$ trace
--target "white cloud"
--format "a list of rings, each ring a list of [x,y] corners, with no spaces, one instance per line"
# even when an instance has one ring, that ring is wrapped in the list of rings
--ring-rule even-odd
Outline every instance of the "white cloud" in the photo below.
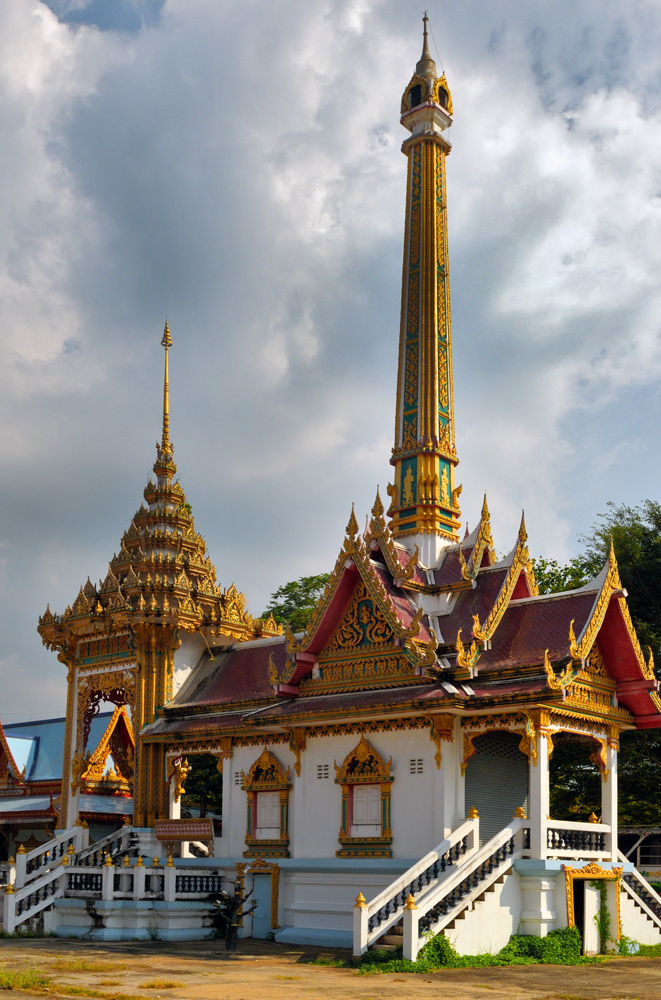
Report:
[[[180,473],[223,583],[235,579],[258,612],[278,583],[332,566],[352,500],[362,517],[387,479],[394,404],[405,176],[398,102],[420,52],[419,16],[394,0],[273,0],[269,3],[171,0],[139,30],[121,32],[64,24],[37,0],[6,0],[0,9],[0,126],[7,138],[0,150],[0,343],[3,353],[0,450],[6,471],[0,490],[4,585],[0,579],[6,657],[0,716],[25,703],[23,685],[44,677],[44,713],[65,696],[59,665],[40,648],[33,625],[47,602],[61,609],[87,577],[101,576],[140,498],[159,425],[162,321],[167,313],[172,331],[172,430]],[[634,501],[659,494],[660,446],[647,430],[659,408],[659,160],[658,5],[580,0],[560,22],[555,4],[469,0],[463,6],[430,11],[450,81],[456,111],[448,179],[458,442],[466,517],[474,521],[487,488],[500,551],[510,547],[524,505],[533,549],[564,557],[607,499]]]

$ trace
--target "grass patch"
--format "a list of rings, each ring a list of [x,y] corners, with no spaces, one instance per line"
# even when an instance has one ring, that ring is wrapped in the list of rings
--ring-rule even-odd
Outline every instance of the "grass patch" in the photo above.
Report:
[[[163,979],[156,979],[146,983],[140,984],[140,989],[162,989],[183,988],[184,983]]]
[[[123,970],[127,968],[126,964],[100,960],[89,960],[76,958],[53,961],[49,963],[54,968],[60,971],[85,972],[115,972]]]
[[[310,960],[305,960],[305,964],[334,967],[347,967],[354,964],[351,960],[339,958],[320,955]]]
[[[136,995],[117,993],[113,992],[111,994],[84,987],[73,986],[57,984],[52,984],[50,991],[59,995],[74,996],[81,996],[95,998],[100,998],[100,1000],[142,1000],[144,999]]]
[[[109,979],[107,980],[101,980],[98,985],[104,987],[120,985],[122,981],[118,980]]]
[[[398,972],[403,973],[431,972],[441,968],[482,968],[498,966],[545,964],[573,965],[598,963],[604,960],[601,956],[585,957],[581,955],[582,946],[580,934],[577,928],[561,928],[542,938],[531,935],[513,935],[507,945],[496,955],[486,954],[459,956],[445,936],[440,934],[432,938],[421,950],[415,962],[401,958],[401,951],[370,951],[359,960],[345,963],[356,967],[358,974],[367,975]]]
[[[640,944],[638,953],[640,956],[653,957],[661,957],[661,944],[650,945]]]
[[[2,970],[0,973],[0,989],[8,990],[19,989],[25,989],[45,991],[51,987],[51,982],[50,977],[35,970],[27,970],[20,972],[14,972]]]

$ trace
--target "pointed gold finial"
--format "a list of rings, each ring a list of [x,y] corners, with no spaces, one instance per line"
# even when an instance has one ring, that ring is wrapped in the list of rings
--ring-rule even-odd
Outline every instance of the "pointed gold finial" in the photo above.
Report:
[[[172,453],[172,448],[169,436],[169,378],[168,355],[169,348],[172,346],[172,340],[170,335],[168,322],[166,318],[161,345],[165,350],[164,383],[163,406],[163,421],[161,450],[165,453]]]
[[[356,518],[355,513],[354,505],[352,503],[352,512],[348,523],[346,529],[347,534],[353,537],[357,534],[359,530],[359,526]]]
[[[421,57],[416,66],[416,75],[433,79],[437,78],[437,72],[435,63],[431,56],[428,46],[428,32],[427,25],[429,20],[426,10],[423,17],[423,47]]]
[[[380,492],[379,487],[377,487],[376,498],[371,512],[374,517],[379,518],[383,516],[384,512],[384,507],[382,501],[380,497]]]

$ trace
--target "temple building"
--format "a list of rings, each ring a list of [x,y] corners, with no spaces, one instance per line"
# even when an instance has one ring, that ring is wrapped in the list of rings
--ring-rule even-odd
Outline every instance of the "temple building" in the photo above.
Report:
[[[94,884],[105,923],[95,925],[65,880],[94,853],[80,838],[72,848],[67,877],[44,865],[62,888],[47,907],[53,933],[117,937],[148,936],[126,899],[148,901],[162,938],[208,935],[208,910],[189,873],[249,883],[259,904],[241,932],[288,942],[352,947],[357,955],[371,947],[400,945],[414,959],[427,934],[444,932],[461,953],[499,950],[516,931],[544,935],[554,928],[579,924],[587,952],[595,949],[596,879],[604,884],[615,936],[661,943],[661,898],[617,847],[617,757],[621,731],[661,726],[659,685],[634,632],[612,549],[599,576],[578,590],[541,596],[536,586],[524,520],[506,558],[496,554],[486,497],[478,524],[462,538],[454,419],[447,224],[446,168],[454,113],[450,87],[429,54],[425,16],[423,53],[402,98],[403,152],[408,161],[403,281],[391,483],[385,505],[378,491],[364,532],[352,510],[331,578],[304,632],[296,634],[250,615],[235,587],[222,592],[178,481],[169,434],[168,377],[169,332],[166,325],[163,426],[154,475],[105,578],[97,587],[88,582],[62,616],[47,610],[39,622],[40,635],[67,669],[68,693],[61,794],[56,800],[60,844],[85,814],[86,795],[98,772],[91,736],[99,708],[109,702],[125,715],[125,731],[135,734],[135,753],[114,756],[132,801],[131,819],[108,844],[104,868],[159,854],[165,821],[174,841],[185,779],[198,754],[214,754],[223,779],[222,828],[205,857],[172,856],[125,885],[126,873]],[[581,744],[601,775],[601,814],[584,823],[550,816],[549,763],[555,748],[567,741]],[[6,922],[16,920],[13,902],[5,904]]]

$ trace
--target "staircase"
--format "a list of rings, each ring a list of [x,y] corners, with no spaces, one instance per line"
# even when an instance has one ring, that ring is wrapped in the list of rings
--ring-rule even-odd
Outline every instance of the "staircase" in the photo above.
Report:
[[[623,895],[632,902],[636,912],[638,933],[627,933],[627,936],[646,944],[654,944],[661,943],[661,897],[638,870],[634,868],[632,872],[623,874],[621,884]],[[619,859],[626,862],[628,860],[622,852],[618,852]]]
[[[354,909],[354,955],[361,955],[370,947],[402,947],[404,958],[414,960],[429,935],[453,929],[476,904],[483,901],[503,883],[515,860],[529,854],[527,846],[528,820],[517,818],[479,849],[479,819],[469,819],[446,840],[368,904],[360,894]]]
[[[64,896],[69,886],[71,869],[102,866],[108,854],[113,862],[126,853],[137,852],[138,834],[130,827],[125,827],[90,846],[88,830],[79,826],[60,833],[50,841],[29,852],[17,854],[14,881],[5,886],[0,924],[4,933],[14,933],[17,928],[51,906],[54,899]]]

